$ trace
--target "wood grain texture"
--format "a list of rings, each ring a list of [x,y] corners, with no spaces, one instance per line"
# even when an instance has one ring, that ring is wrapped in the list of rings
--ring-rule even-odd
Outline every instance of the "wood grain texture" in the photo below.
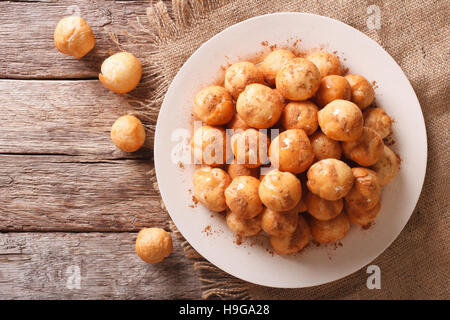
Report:
[[[174,237],[174,252],[160,264],[150,265],[140,260],[134,250],[135,233],[10,233],[0,235],[0,299],[200,299],[200,283],[193,270],[192,266],[185,256],[181,246]],[[73,277],[78,267],[81,275],[80,288],[77,288]]]

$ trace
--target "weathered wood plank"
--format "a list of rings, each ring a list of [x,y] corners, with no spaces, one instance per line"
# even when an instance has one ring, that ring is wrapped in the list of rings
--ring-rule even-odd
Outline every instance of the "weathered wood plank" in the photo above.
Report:
[[[200,284],[178,241],[174,236],[174,253],[160,264],[149,265],[139,259],[134,250],[135,233],[10,233],[0,235],[0,299],[200,299]],[[77,288],[76,274],[79,269],[80,276],[80,289]]]

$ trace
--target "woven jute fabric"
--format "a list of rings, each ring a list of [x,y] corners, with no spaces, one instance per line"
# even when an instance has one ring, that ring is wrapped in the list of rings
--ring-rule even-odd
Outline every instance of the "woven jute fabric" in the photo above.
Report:
[[[152,129],[165,93],[170,83],[182,65],[201,44],[227,27],[249,18],[267,13],[293,11],[319,14],[340,20],[367,34],[390,53],[408,77],[420,101],[426,123],[428,139],[428,160],[426,177],[422,193],[416,208],[408,224],[393,244],[372,263],[381,268],[381,289],[368,290],[366,283],[368,276],[365,268],[343,279],[316,287],[297,289],[276,289],[254,285],[235,278],[221,271],[201,257],[186,241],[183,245],[187,255],[192,260],[202,282],[203,298],[246,299],[448,299],[450,286],[448,274],[450,269],[449,238],[450,165],[449,148],[449,45],[448,36],[450,32],[448,17],[450,3],[444,0],[408,1],[376,1],[286,0],[268,1],[248,0],[220,1],[202,0],[174,0],[171,2],[159,2],[150,4],[147,10],[147,19],[141,19],[134,23],[135,30],[122,39],[114,38],[121,46],[132,48],[143,61],[145,75],[142,86],[149,94],[140,110]],[[375,28],[371,16],[379,10],[380,21],[379,28]],[[172,230],[181,237],[173,225]]]

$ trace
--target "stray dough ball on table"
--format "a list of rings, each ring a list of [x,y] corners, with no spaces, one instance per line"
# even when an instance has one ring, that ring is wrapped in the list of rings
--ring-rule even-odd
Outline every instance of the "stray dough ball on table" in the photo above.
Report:
[[[264,205],[272,210],[282,212],[291,210],[296,207],[302,196],[302,190],[300,181],[296,176],[288,172],[283,172],[276,170],[272,170],[264,176],[259,187],[259,196]]]
[[[227,172],[232,179],[233,179],[239,176],[251,176],[257,178],[259,178],[259,171],[260,171],[258,167],[254,168],[249,168],[242,164],[238,164],[235,158],[227,167]]]
[[[111,131],[111,138],[114,144],[121,150],[127,152],[132,152],[136,151],[141,148],[145,141],[146,136],[144,127],[141,122],[138,118],[132,115],[126,115],[117,119],[112,126]]]
[[[297,212],[293,211],[285,212],[280,212],[274,211],[266,207],[261,214],[261,225],[263,230],[270,235],[275,236],[287,236],[293,234],[297,228],[299,216]]]
[[[286,171],[296,174],[306,171],[313,161],[314,159],[314,154],[308,137],[302,129],[291,129],[283,132],[274,139],[270,145],[269,155],[272,165],[276,167],[278,165],[279,170]]]
[[[317,106],[313,103],[309,101],[303,101],[299,102],[291,102],[286,105],[282,112],[281,119],[282,126],[286,129],[303,129],[307,135],[311,135],[317,130],[318,126],[318,115],[317,117],[318,110]]]
[[[217,127],[206,125],[196,130],[191,140],[191,149],[195,159],[199,163],[200,163],[216,167],[225,164],[227,159],[227,155],[230,154],[226,132],[222,127]]]
[[[379,212],[381,208],[381,204],[379,201],[372,209],[368,210],[363,210],[355,208],[354,208],[346,203],[345,202],[344,210],[351,222],[351,223],[363,226],[367,226],[368,225],[375,219]]]
[[[209,86],[198,93],[194,100],[194,107],[193,112],[199,119],[210,125],[223,125],[228,123],[232,119],[234,112],[233,101],[231,96],[227,90],[220,86]]]
[[[310,136],[310,142],[314,153],[317,160],[321,160],[330,158],[339,159],[341,158],[342,150],[341,145],[339,142],[332,139],[326,136],[322,131],[319,131]]]
[[[329,103],[333,101],[338,99],[345,100],[351,100],[351,88],[348,82],[344,77],[336,75],[330,75],[322,78],[319,88],[316,94],[316,101],[319,107],[324,107]]]
[[[171,254],[173,250],[171,234],[160,228],[143,228],[138,233],[135,246],[136,252],[141,259],[146,262],[152,264],[161,262],[165,258]]]
[[[369,106],[373,102],[374,98],[374,90],[372,86],[363,76],[356,74],[345,75],[345,77],[347,80],[351,87],[352,93],[352,101],[362,110]]]
[[[137,87],[142,75],[142,67],[141,63],[133,54],[126,52],[120,52],[111,56],[104,61],[101,67],[101,72],[99,75],[99,80],[110,90],[117,93],[126,93],[131,91]]]
[[[349,219],[345,213],[341,213],[336,217],[332,219],[328,220],[319,220],[312,217],[309,219],[311,230],[312,237],[319,243],[331,243],[340,240],[345,237],[348,232],[350,228],[350,223]]]
[[[344,155],[349,159],[350,159],[362,166],[367,166],[374,165],[378,161],[381,156],[383,152],[383,148],[384,144],[380,136],[373,130],[364,126],[362,133],[358,139],[354,141],[348,142],[342,142],[342,147]]]
[[[265,58],[261,64],[261,71],[263,72],[266,82],[270,85],[275,85],[275,79],[277,74],[285,63],[294,58],[295,58],[295,54],[288,50],[282,49],[278,49],[280,50],[275,50],[268,54]]]
[[[237,214],[229,210],[226,215],[226,222],[229,228],[234,232],[239,235],[248,237],[256,235],[261,231],[261,215],[259,215],[250,219],[245,219],[241,217]]]
[[[354,181],[354,177],[351,169],[345,162],[335,159],[325,159],[317,162],[310,167],[307,173],[307,186],[310,191],[321,198],[332,201],[343,198],[351,189]]]
[[[231,178],[229,176],[224,170],[217,168],[204,167],[195,171],[193,177],[194,197],[202,204],[209,209],[216,212],[223,212],[227,207],[225,196],[225,190],[231,182]]]
[[[225,189],[225,195],[226,203],[233,213],[244,219],[250,219],[260,214],[263,209],[262,203],[258,194],[258,190],[260,183],[259,179],[249,176],[240,176],[233,179],[230,185]]]
[[[255,83],[248,85],[245,89],[239,96],[236,103],[236,110],[240,117],[251,127],[261,129],[269,128],[275,124],[279,119],[284,106],[283,103],[283,98],[279,93],[279,92],[264,85]]]
[[[330,53],[326,52],[314,52],[307,56],[306,60],[307,59],[316,65],[319,70],[321,77],[325,77],[329,75],[341,75],[342,71],[341,65],[338,57]]]
[[[74,57],[80,59],[95,47],[95,37],[89,25],[83,18],[75,16],[69,16],[71,17],[66,17],[60,20],[54,32],[54,42],[56,47],[60,52]]]
[[[315,218],[319,220],[329,220],[339,215],[342,211],[344,203],[342,199],[340,199],[333,201],[326,200],[319,197],[310,192],[306,195],[306,203],[309,213]]]
[[[382,108],[368,108],[363,112],[364,122],[364,126],[372,129],[376,131],[380,136],[383,139],[392,133],[392,120]]]
[[[233,134],[237,132],[239,130],[246,130],[250,128],[240,116],[236,113],[235,113],[233,117],[229,123],[228,122],[227,128],[233,130]]]
[[[240,93],[244,90],[247,85],[254,83],[264,84],[264,76],[263,74],[256,65],[250,62],[243,61],[235,63],[229,67],[226,71],[225,76],[225,88],[230,92],[234,99],[237,99]]]
[[[382,155],[376,164],[371,167],[377,174],[378,179],[380,186],[384,186],[390,183],[394,178],[397,174],[400,168],[400,159],[388,146],[384,146]]]
[[[280,236],[270,236],[269,240],[275,252],[280,255],[286,254],[290,254],[295,253],[300,251],[310,242],[311,238],[311,231],[309,225],[301,214],[298,218],[298,224],[296,229],[294,233],[290,235]]]
[[[244,131],[236,133],[232,136],[231,141],[232,150],[235,157],[236,163],[245,165],[247,167],[251,168],[255,168],[260,166],[268,160],[268,150],[270,142],[266,134],[258,130],[250,128]]]
[[[376,172],[365,168],[352,168],[352,170],[355,180],[352,188],[349,192],[345,197],[345,202],[350,206],[356,209],[367,211],[373,208],[380,202],[381,194],[381,188],[379,184]]]
[[[360,137],[363,127],[363,118],[361,110],[352,102],[344,100],[335,100],[331,102],[318,112],[318,119],[319,125],[323,133],[333,140],[342,141],[354,141]]]
[[[320,85],[320,72],[314,64],[308,60],[301,58],[294,58],[286,63],[277,74],[276,79],[276,88],[286,99],[297,101],[306,100],[314,96]]]

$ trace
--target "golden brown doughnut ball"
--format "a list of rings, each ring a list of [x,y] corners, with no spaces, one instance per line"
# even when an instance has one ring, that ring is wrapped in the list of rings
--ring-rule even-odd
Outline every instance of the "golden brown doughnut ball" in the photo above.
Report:
[[[65,17],[59,21],[54,32],[54,42],[56,47],[60,52],[74,57],[80,59],[95,47],[95,38],[91,28],[87,22],[83,18],[75,16],[68,16],[70,17]]]
[[[337,159],[341,159],[342,150],[341,145],[339,142],[327,137],[322,131],[318,131],[311,136],[310,137],[310,141],[313,151],[315,155],[315,159],[320,160],[331,158]]]
[[[173,250],[171,234],[160,228],[143,228],[138,233],[135,245],[136,252],[141,259],[146,262],[152,264],[161,262],[165,258],[171,254]]]
[[[384,144],[380,136],[373,130],[364,126],[362,133],[358,139],[354,141],[348,142],[342,142],[342,147],[344,155],[349,159],[350,159],[362,166],[367,166],[374,165],[378,161],[381,156],[383,152],[383,148]]]
[[[316,94],[316,101],[319,107],[324,107],[329,103],[333,101],[338,99],[345,100],[351,100],[351,88],[348,82],[344,77],[336,75],[330,75],[322,78],[320,84],[319,88]]]
[[[199,163],[200,163],[212,166],[219,166],[226,163],[227,157],[227,153],[230,153],[228,143],[226,132],[222,127],[218,127],[206,125],[196,130],[191,140],[191,149],[195,159]]]
[[[382,108],[368,108],[363,112],[364,122],[364,126],[372,129],[376,131],[380,136],[383,139],[392,133],[392,120]]]
[[[125,115],[117,119],[112,126],[111,131],[111,138],[114,144],[121,150],[127,152],[132,152],[136,151],[142,147],[145,141],[146,136],[144,127],[141,122],[138,118],[132,115]]]
[[[318,110],[317,106],[313,103],[309,101],[302,101],[300,102],[291,102],[287,104],[284,108],[282,112],[281,119],[282,126],[286,129],[303,129],[307,135],[311,135],[317,130],[318,126],[318,115],[317,117]]]
[[[384,186],[391,182],[397,174],[400,168],[400,159],[388,146],[384,146],[382,155],[381,156],[377,163],[370,168],[375,171],[377,175],[380,186]]]
[[[266,134],[258,130],[250,128],[244,131],[236,133],[232,136],[231,141],[232,150],[236,160],[236,163],[242,164],[250,168],[255,168],[260,166],[268,160],[268,150],[270,142]]]
[[[217,168],[204,167],[195,171],[193,177],[194,197],[202,204],[209,209],[213,211],[220,212],[224,211],[227,207],[225,196],[225,191],[231,182],[231,178],[229,176],[224,170]]]
[[[254,83],[264,84],[264,76],[257,66],[250,62],[244,61],[235,63],[229,67],[226,71],[225,76],[225,87],[230,93],[234,99],[237,99],[240,93],[244,90],[247,85]]]
[[[246,130],[250,128],[246,123],[239,115],[240,114],[235,113],[233,117],[229,123],[228,122],[227,128],[233,130],[232,135],[238,131],[239,130]]]
[[[329,220],[339,215],[342,211],[344,203],[342,199],[340,199],[333,201],[326,200],[319,197],[310,192],[306,195],[306,203],[308,212],[315,218],[319,220]]]
[[[226,215],[226,222],[229,228],[234,232],[239,235],[248,237],[256,235],[261,231],[261,215],[259,215],[250,219],[245,219],[240,216],[232,211],[228,211]]]
[[[236,103],[236,110],[240,117],[251,127],[261,129],[268,128],[274,125],[279,120],[283,107],[283,98],[278,91],[274,90],[267,86],[255,83],[247,86],[243,92],[239,96]]]
[[[227,172],[232,179],[233,179],[239,176],[251,176],[257,178],[259,178],[259,172],[260,172],[259,168],[249,168],[242,164],[238,164],[235,157],[232,162],[228,164],[227,168]]]
[[[375,219],[379,212],[381,208],[381,205],[379,201],[372,209],[368,210],[363,210],[354,208],[346,203],[345,202],[344,209],[344,210],[348,217],[351,223],[363,226],[368,226]]]
[[[126,52],[120,52],[111,56],[104,61],[101,67],[101,72],[99,75],[99,80],[110,90],[117,93],[127,93],[137,87],[142,75],[142,67],[141,63],[133,54]]]
[[[249,176],[240,176],[233,179],[230,185],[225,189],[225,197],[227,205],[233,213],[244,219],[250,219],[260,214],[263,209],[262,203],[258,194],[258,190],[260,183],[259,179]]]
[[[293,211],[285,212],[277,212],[272,210],[266,207],[261,214],[261,225],[263,230],[270,235],[275,236],[287,236],[293,234],[297,228],[299,216],[297,212]]]
[[[310,167],[307,173],[307,186],[310,191],[321,198],[332,201],[343,198],[350,190],[353,186],[354,178],[351,168],[345,163],[336,159],[325,159],[317,162]]]
[[[296,207],[302,196],[302,190],[300,181],[296,176],[288,172],[282,172],[275,169],[266,174],[262,180],[259,187],[259,196],[264,205],[272,210],[282,212],[291,210]]]
[[[354,141],[359,138],[362,132],[363,124],[363,118],[361,110],[352,102],[344,100],[335,100],[331,102],[318,112],[318,119],[319,125],[323,133],[333,140],[342,141]]]
[[[362,210],[367,211],[375,207],[379,203],[381,196],[381,187],[379,184],[377,176],[375,172],[366,168],[352,168],[352,170],[355,180],[352,188],[349,192],[345,197],[345,202],[349,204],[351,207]]]
[[[309,219],[311,230],[312,237],[319,243],[331,243],[340,240],[345,237],[348,232],[350,228],[350,223],[349,219],[345,213],[341,213],[336,217],[332,219],[328,220],[319,220],[312,217]]]
[[[234,112],[233,101],[231,96],[227,90],[220,86],[210,86],[200,91],[196,96],[195,95],[193,112],[199,119],[210,125],[223,125],[228,123],[232,119]]]
[[[362,110],[369,106],[373,102],[375,93],[373,88],[371,84],[362,76],[357,74],[352,74],[344,76],[350,85],[352,92],[352,96],[351,100]]]
[[[303,216],[298,216],[298,224],[296,229],[294,233],[290,235],[280,236],[270,236],[269,240],[275,252],[280,255],[286,254],[290,254],[295,253],[300,251],[310,242],[311,238],[311,232],[310,227],[306,221]]]
[[[338,57],[330,53],[326,52],[315,52],[308,55],[307,59],[312,62],[316,65],[321,75],[321,77],[325,77],[329,75],[341,75],[342,71],[341,65]]]
[[[296,174],[306,171],[313,161],[314,159],[314,154],[308,137],[302,129],[290,129],[281,133],[274,139],[270,145],[269,154],[272,165],[277,166],[277,164],[280,171],[287,171]]]
[[[276,76],[276,88],[286,99],[297,101],[306,100],[312,97],[318,90],[320,83],[320,72],[314,64],[308,60],[301,58],[294,58],[283,65],[283,66]]]
[[[263,72],[266,82],[270,85],[275,85],[275,79],[277,74],[285,63],[294,58],[295,58],[295,54],[288,50],[282,49],[278,49],[280,50],[275,50],[268,54],[265,58],[261,64],[261,71]]]

